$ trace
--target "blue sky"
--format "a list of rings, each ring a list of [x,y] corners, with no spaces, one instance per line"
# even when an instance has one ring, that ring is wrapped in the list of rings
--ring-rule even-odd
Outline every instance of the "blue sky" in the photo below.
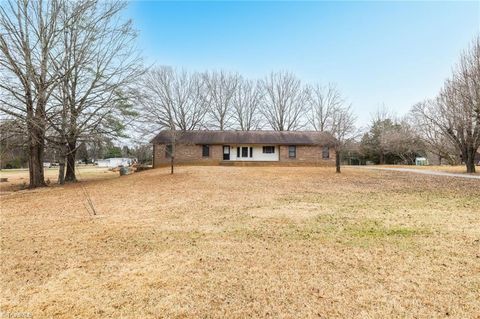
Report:
[[[372,113],[382,104],[401,115],[407,112],[414,103],[436,94],[458,59],[461,52],[480,31],[480,2],[250,2],[189,2],[131,1],[125,14],[133,20],[139,32],[139,45],[147,62],[173,66],[190,70],[223,69],[240,73],[251,78],[262,78],[271,71],[280,70],[291,71],[306,83],[336,83],[351,103],[359,118],[359,125],[366,125]]]

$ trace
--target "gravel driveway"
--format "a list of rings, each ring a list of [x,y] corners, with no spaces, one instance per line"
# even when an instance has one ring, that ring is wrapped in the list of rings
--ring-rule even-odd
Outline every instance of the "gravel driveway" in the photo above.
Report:
[[[438,176],[457,177],[471,179],[479,179],[480,181],[480,175],[461,174],[444,172],[439,171],[425,170],[424,169],[396,168],[378,167],[372,166],[348,166],[363,169],[377,170],[394,171],[402,172],[413,173],[428,175]]]

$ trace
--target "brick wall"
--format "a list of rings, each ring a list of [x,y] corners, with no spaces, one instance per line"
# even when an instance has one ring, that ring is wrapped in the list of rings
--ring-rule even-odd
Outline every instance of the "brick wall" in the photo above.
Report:
[[[210,157],[202,157],[202,145],[192,145],[178,144],[175,148],[175,162],[179,164],[187,164],[210,165],[218,165],[223,157],[223,151],[221,145],[210,145]],[[167,166],[170,164],[170,158],[166,156],[166,144],[155,144],[154,147],[154,167],[158,167]]]
[[[331,147],[329,151],[329,160],[322,159],[322,151],[323,147],[319,146],[296,146],[296,158],[293,159],[289,158],[288,151],[288,146],[280,146],[279,162],[271,162],[272,165],[278,164],[297,165],[314,165],[331,166],[335,165],[335,152]],[[203,165],[218,165],[223,159],[223,150],[222,145],[210,145],[210,157],[202,157],[202,145],[193,145],[177,144],[175,150],[175,163],[180,164]],[[166,144],[156,144],[154,147],[154,167],[168,166],[170,163],[170,158],[166,157]]]
[[[304,163],[320,165],[325,166],[335,166],[335,158],[336,154],[333,148],[329,148],[329,159],[323,159],[322,151],[324,147],[320,146],[296,146],[296,158],[290,158],[288,150],[290,146],[280,146],[280,161],[286,163]]]

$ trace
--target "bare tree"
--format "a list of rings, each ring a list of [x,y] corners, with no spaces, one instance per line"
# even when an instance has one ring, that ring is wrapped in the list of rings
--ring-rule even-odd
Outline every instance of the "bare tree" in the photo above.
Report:
[[[236,74],[231,74],[223,71],[204,72],[203,77],[204,83],[206,88],[205,101],[208,108],[208,125],[216,129],[221,130],[228,129],[231,125],[231,121],[233,114],[232,105],[232,101],[239,82],[239,76]]]
[[[185,71],[177,71],[167,66],[156,68],[151,71],[146,73],[143,81],[142,106],[141,112],[142,118],[142,125],[146,128],[150,128],[151,133],[159,129],[157,127],[173,130],[179,130],[183,131],[199,129],[203,124],[207,109],[204,97],[204,90],[205,88],[200,75],[196,73],[188,73]],[[156,127],[149,127],[152,123]]]
[[[262,81],[262,86],[265,96],[262,102],[261,112],[272,129],[278,131],[282,131],[297,130],[305,126],[304,118],[306,110],[306,106],[308,95],[308,90],[302,86],[301,81],[292,74],[285,72],[279,72],[277,73],[272,73]]]
[[[426,120],[424,116],[417,116],[410,114],[409,120],[411,123],[411,128],[421,139],[427,151],[437,156],[440,164],[443,158],[451,165],[459,164],[459,152],[455,144],[447,137],[443,134],[441,130],[430,121]]]
[[[413,108],[413,114],[419,117],[428,125],[436,127],[438,131],[453,142],[461,153],[468,173],[475,173],[475,155],[480,147],[480,37],[477,36],[468,50],[463,53],[458,66],[453,73],[452,78],[446,81],[444,86],[437,99],[416,104]]]
[[[167,130],[170,143],[165,150],[170,159],[171,174],[174,174],[175,158],[177,143],[185,131],[198,129],[204,125],[204,120],[208,111],[205,96],[205,84],[200,74],[174,70],[173,68],[164,66],[155,69],[145,74],[143,83],[141,115],[140,123],[145,134],[154,134],[159,128]]]
[[[61,49],[59,50],[58,43],[63,35],[62,25],[59,18],[62,10],[62,1],[48,1],[6,0],[0,7],[0,70],[2,78],[0,85],[0,111],[25,123],[28,142],[30,188],[45,186],[43,164],[48,110],[47,106],[51,93],[63,75],[55,72],[51,72],[50,67],[55,63],[60,66],[63,62]]]
[[[339,91],[335,85],[330,84],[325,87],[323,87],[316,85],[310,89],[309,99],[310,111],[308,118],[309,122],[316,131],[330,131],[332,128],[332,116],[335,109],[342,105],[344,102]]]
[[[236,125],[241,131],[247,131],[259,129],[260,125],[259,108],[263,97],[260,84],[256,81],[241,78],[239,81],[239,85],[235,91],[233,98],[233,105],[234,113],[233,118],[235,119]]]
[[[332,83],[326,87],[322,87],[318,85],[314,86],[309,92],[310,113],[308,117],[310,123],[316,131],[329,132],[335,137],[336,141],[335,145],[336,161],[336,172],[341,174],[341,155],[347,145],[352,143],[355,137],[356,130],[355,125],[356,118],[352,110],[351,105],[346,105],[346,102],[339,90]]]
[[[406,119],[404,119],[396,123],[395,122],[393,127],[382,132],[382,136],[381,140],[382,148],[386,153],[391,154],[398,158],[402,163],[411,164],[415,164],[415,158],[425,150],[424,144],[415,130],[411,126]]]
[[[336,172],[341,174],[341,154],[345,146],[356,137],[356,130],[355,125],[356,117],[352,110],[351,105],[339,105],[332,110],[332,119],[331,134],[335,137],[336,141],[335,147],[336,157]]]
[[[165,150],[170,159],[171,174],[174,174],[175,157],[177,142],[182,136],[185,131],[198,129],[204,125],[204,120],[208,110],[206,100],[206,85],[201,75],[197,73],[189,73],[185,71],[178,71],[169,67],[164,66],[152,70],[144,75],[139,124],[142,126],[140,130],[149,135],[156,133],[159,128],[166,130],[168,133],[168,139],[170,142]]]
[[[132,27],[131,21],[123,21],[118,17],[127,4],[119,0],[104,2],[84,0],[73,2],[65,2],[60,15],[65,26],[61,42],[64,51],[65,63],[52,65],[52,71],[64,75],[53,95],[57,104],[56,112],[50,120],[53,134],[46,137],[54,140],[60,149],[62,159],[66,158],[66,166],[65,181],[76,182],[75,165],[75,156],[78,146],[99,134],[118,136],[123,129],[126,117],[132,115],[130,102],[133,91],[130,86],[142,73],[141,62],[134,46],[136,35]],[[60,165],[59,180],[63,181],[63,165]]]

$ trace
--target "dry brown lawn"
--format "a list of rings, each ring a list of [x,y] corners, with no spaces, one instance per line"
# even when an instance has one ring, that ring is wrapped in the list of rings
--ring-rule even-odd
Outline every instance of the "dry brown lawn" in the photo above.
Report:
[[[0,177],[4,178],[8,178],[8,182],[0,182],[0,196],[15,191],[27,189],[29,184],[28,169],[8,169],[6,170],[0,170]],[[113,172],[106,168],[102,168],[94,166],[84,166],[80,165],[76,171],[78,180],[87,181],[111,178],[119,176],[119,172]],[[51,187],[56,185],[58,178],[58,168],[52,168],[44,169],[45,180]]]
[[[31,313],[34,318],[237,318],[259,317],[278,318],[480,318],[480,183],[475,180],[380,171],[345,169],[341,175],[335,174],[332,168],[256,167],[180,167],[172,177],[166,169],[151,170],[124,177],[84,182],[99,213],[96,217],[89,214],[81,185],[74,185],[11,193],[1,197],[1,310],[4,316],[17,313]]]

